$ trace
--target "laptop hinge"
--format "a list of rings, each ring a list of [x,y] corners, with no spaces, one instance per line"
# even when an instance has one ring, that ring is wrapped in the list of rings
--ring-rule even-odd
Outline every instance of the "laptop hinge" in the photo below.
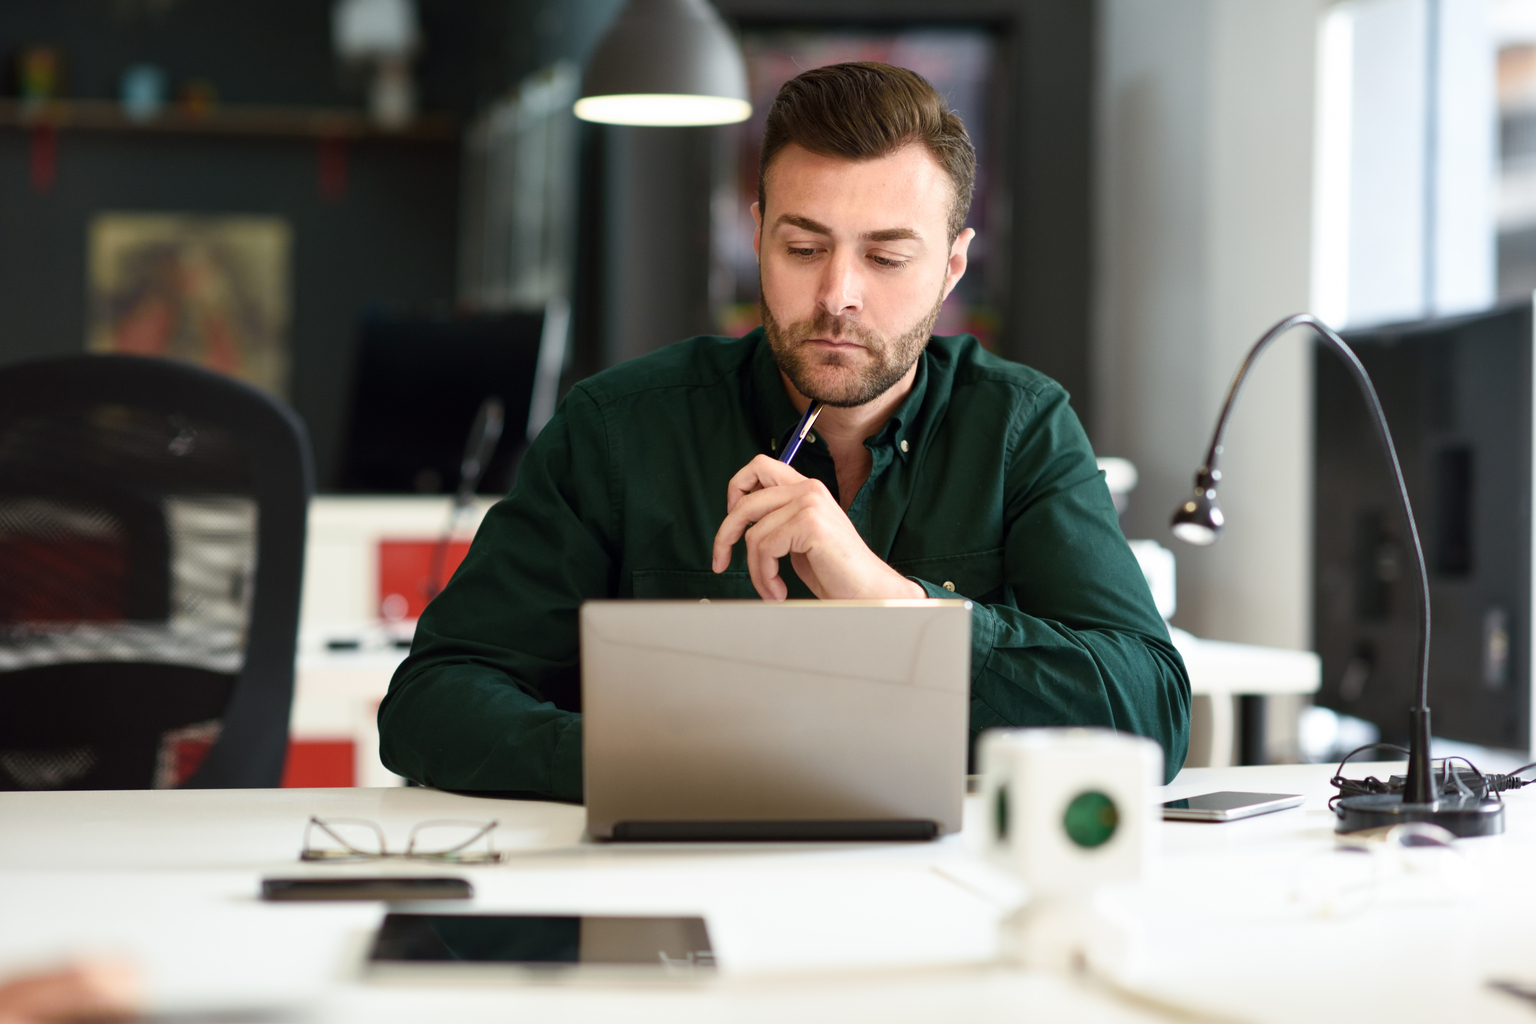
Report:
[[[930,820],[897,820],[728,821],[625,821],[614,824],[612,836],[613,841],[644,842],[742,841],[922,841],[935,839],[939,833],[937,824]]]

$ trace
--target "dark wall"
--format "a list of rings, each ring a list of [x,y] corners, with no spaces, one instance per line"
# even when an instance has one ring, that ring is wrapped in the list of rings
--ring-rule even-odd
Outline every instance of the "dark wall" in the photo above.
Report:
[[[649,127],[593,126],[604,135],[603,266],[601,363],[610,366],[694,335],[714,333],[709,301],[711,188],[717,129],[705,127]]]
[[[572,60],[583,66],[610,22],[624,4],[624,0],[507,0],[504,11],[510,30],[505,33],[499,43],[505,64],[514,71],[513,81],[559,60]]]
[[[453,145],[364,144],[352,146],[347,194],[340,201],[321,200],[317,187],[317,159],[314,143],[61,132],[56,183],[46,196],[33,195],[28,186],[26,135],[10,130],[0,137],[0,362],[80,351],[85,345],[87,230],[91,217],[102,211],[152,211],[280,215],[292,225],[289,399],[311,429],[320,486],[329,486],[337,454],[358,311],[378,301],[394,306],[442,305],[453,296],[458,151]]]
[[[348,185],[341,199],[322,199],[318,185],[318,147],[313,141],[68,130],[59,133],[57,175],[51,189],[39,195],[29,183],[29,135],[17,128],[0,128],[0,362],[83,349],[86,329],[86,235],[91,218],[101,211],[279,214],[293,227],[290,400],[310,426],[321,488],[332,485],[346,400],[357,315],[368,305],[439,308],[452,302],[455,291],[459,150],[457,142],[362,141],[348,146]],[[211,80],[222,102],[306,106],[361,106],[361,99],[338,69],[330,41],[330,4],[319,0],[182,0],[161,14],[141,13],[158,5],[117,0],[55,0],[0,5],[0,55],[6,59],[5,92],[14,91],[10,60],[21,45],[54,45],[64,53],[66,96],[114,99],[123,67],[147,61],[165,67],[173,83],[195,77]],[[425,47],[416,66],[422,108],[464,120],[476,106],[516,80],[506,47],[513,13],[506,3],[422,0],[420,8]]]
[[[633,130],[578,121],[579,156],[578,161],[576,264],[572,296],[571,345],[564,387],[613,364],[612,321],[623,312],[612,300],[613,290],[622,287],[623,267],[615,264],[611,221],[619,214],[614,205],[625,200],[624,190],[613,185],[625,172],[622,165],[623,147],[619,137]],[[559,61],[572,61],[581,69],[625,0],[510,0],[508,10],[516,30],[506,35],[506,60],[521,76]],[[672,286],[688,290],[691,282],[668,280]],[[707,248],[702,257],[707,265]]]
[[[41,44],[59,47],[64,55],[66,96],[116,99],[121,72],[129,64],[145,62],[164,66],[173,83],[192,78],[211,80],[224,102],[335,106],[360,102],[360,84],[338,71],[330,37],[331,0],[51,0],[0,4],[0,54],[5,60],[3,92],[15,93],[11,59],[21,45]],[[513,62],[534,34],[522,8],[541,6],[521,0],[417,0],[424,44],[415,65],[424,109],[467,113],[515,80]]]

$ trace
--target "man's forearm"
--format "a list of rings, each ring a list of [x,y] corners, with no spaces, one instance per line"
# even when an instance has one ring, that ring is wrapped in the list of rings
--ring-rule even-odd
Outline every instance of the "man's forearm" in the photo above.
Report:
[[[422,784],[448,790],[521,792],[576,802],[582,799],[581,716],[530,696],[502,674],[476,664],[427,664],[416,666],[406,662],[379,711],[380,758],[388,769]]]
[[[1180,657],[1171,643],[1128,630],[1103,628],[1072,630],[1059,623],[1031,616],[1010,607],[975,603],[972,622],[972,734],[989,727],[1020,726],[1091,725],[1110,727],[1152,738],[1165,749],[1165,777],[1170,780],[1182,766],[1187,752],[1191,698],[1188,677]],[[929,597],[955,596],[930,583],[922,582]]]
[[[603,417],[578,385],[542,431],[522,461],[514,494],[488,511],[465,560],[418,620],[411,655],[398,670],[379,713],[381,759],[391,770],[427,785],[453,790],[520,792],[573,801],[582,799],[577,609],[586,598],[611,596],[611,540],[600,528],[610,509]]]

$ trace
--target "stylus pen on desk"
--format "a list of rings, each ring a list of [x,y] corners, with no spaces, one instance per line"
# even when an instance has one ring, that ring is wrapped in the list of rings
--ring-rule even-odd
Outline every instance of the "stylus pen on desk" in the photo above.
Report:
[[[789,465],[797,453],[820,413],[822,406],[818,401],[813,400],[802,417],[780,457],[782,463]]]

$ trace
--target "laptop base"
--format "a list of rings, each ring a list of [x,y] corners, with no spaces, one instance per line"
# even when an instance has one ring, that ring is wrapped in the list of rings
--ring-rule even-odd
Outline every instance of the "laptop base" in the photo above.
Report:
[[[627,821],[614,823],[611,840],[619,842],[722,842],[740,841],[779,842],[908,841],[928,841],[937,838],[940,831],[936,822],[925,820],[814,820],[810,821]]]

